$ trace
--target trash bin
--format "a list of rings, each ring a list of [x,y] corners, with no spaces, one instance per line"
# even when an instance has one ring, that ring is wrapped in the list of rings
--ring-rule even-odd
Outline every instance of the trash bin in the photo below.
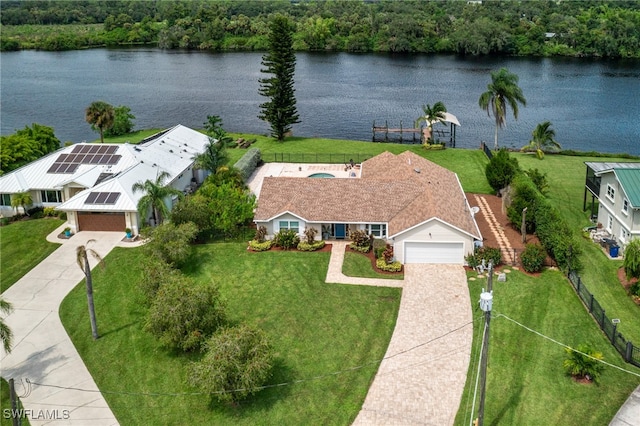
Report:
[[[619,250],[619,246],[615,245],[611,245],[609,248],[609,251],[610,257],[614,258],[618,257]]]

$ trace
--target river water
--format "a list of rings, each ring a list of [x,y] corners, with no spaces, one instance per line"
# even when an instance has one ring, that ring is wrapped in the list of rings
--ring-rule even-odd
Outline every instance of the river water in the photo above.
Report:
[[[557,141],[566,149],[640,154],[640,61],[604,61],[588,59],[544,58],[464,58],[453,56],[322,53],[298,53],[295,80],[297,104],[301,122],[293,127],[294,135],[365,140],[372,140],[371,123],[383,124],[386,119],[391,127],[410,127],[421,112],[422,105],[442,101],[462,124],[457,130],[457,147],[477,147],[482,139],[492,145],[495,123],[478,105],[478,99],[490,81],[490,72],[504,66],[520,77],[519,84],[527,100],[527,107],[521,107],[517,122],[509,110],[506,128],[499,132],[500,145],[515,148],[526,145],[536,124],[548,120],[552,122]],[[84,109],[95,99],[128,106],[136,117],[135,128],[165,128],[179,123],[201,129],[207,115],[221,115],[227,131],[266,134],[269,126],[257,118],[260,103],[266,101],[258,93],[262,53],[218,53],[167,51],[151,48],[134,49],[98,49],[62,52],[22,51],[0,53],[0,112],[1,134],[6,135],[34,122],[52,126],[59,140],[76,142],[97,139],[97,135],[84,120]]]

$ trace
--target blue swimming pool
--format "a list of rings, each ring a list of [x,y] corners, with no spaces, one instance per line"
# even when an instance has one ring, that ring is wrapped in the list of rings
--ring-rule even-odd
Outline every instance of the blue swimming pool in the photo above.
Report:
[[[329,173],[315,173],[308,176],[310,178],[334,178],[335,176]]]

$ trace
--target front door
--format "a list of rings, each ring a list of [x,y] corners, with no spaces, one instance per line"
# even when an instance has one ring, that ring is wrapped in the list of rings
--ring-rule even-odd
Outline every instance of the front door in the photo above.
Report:
[[[346,225],[344,224],[335,224],[335,238],[338,239],[345,239],[346,235]]]

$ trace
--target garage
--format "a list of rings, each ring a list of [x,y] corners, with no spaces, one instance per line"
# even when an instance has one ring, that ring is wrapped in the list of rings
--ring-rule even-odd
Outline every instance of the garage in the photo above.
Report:
[[[404,252],[405,254],[405,263],[427,263],[438,264],[443,263],[464,264],[464,242],[405,242]]]
[[[105,231],[124,232],[126,226],[125,213],[107,213],[77,212],[79,231]]]

